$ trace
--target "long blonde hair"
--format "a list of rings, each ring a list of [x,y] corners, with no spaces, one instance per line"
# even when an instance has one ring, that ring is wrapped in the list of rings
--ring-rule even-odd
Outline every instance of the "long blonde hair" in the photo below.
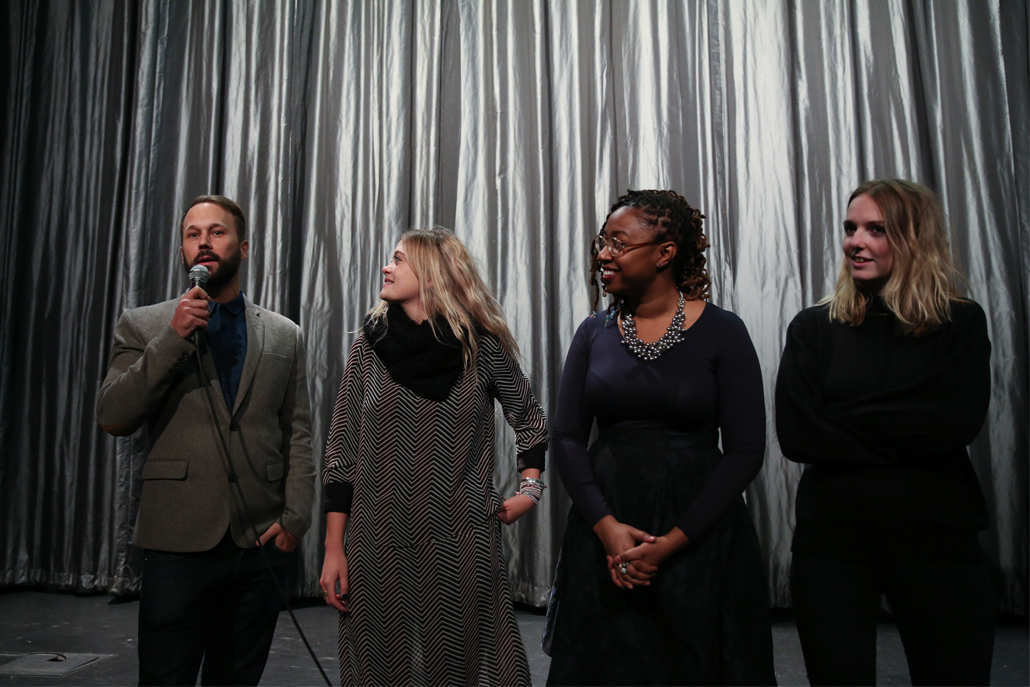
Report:
[[[506,323],[499,305],[480,276],[476,261],[462,242],[450,231],[441,227],[429,229],[415,229],[404,233],[400,239],[413,274],[418,279],[420,301],[435,335],[439,337],[437,318],[442,318],[462,345],[466,368],[475,370],[478,348],[478,340],[484,332],[495,336],[506,351],[515,358],[519,355],[518,346]],[[386,315],[390,304],[381,300],[368,314],[373,326],[386,328]]]
[[[932,331],[951,318],[951,300],[960,300],[965,281],[954,265],[948,240],[945,214],[937,193],[912,181],[896,179],[881,179],[865,182],[852,192],[847,205],[860,195],[867,195],[876,203],[884,219],[885,235],[894,260],[893,269],[880,294],[886,307],[896,316],[901,334],[920,336]],[[845,255],[834,292],[820,302],[829,304],[830,319],[856,326],[863,323],[870,295],[859,288],[852,276]]]

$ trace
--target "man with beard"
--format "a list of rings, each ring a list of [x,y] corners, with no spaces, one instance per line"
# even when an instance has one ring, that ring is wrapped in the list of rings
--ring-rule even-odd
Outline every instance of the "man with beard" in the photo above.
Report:
[[[145,425],[150,448],[142,471],[143,485],[133,544],[144,549],[138,647],[140,684],[193,685],[202,664],[203,685],[256,685],[264,670],[281,603],[275,584],[285,585],[296,545],[310,525],[314,485],[304,345],[300,330],[292,321],[248,302],[239,287],[239,265],[249,254],[244,215],[239,205],[226,197],[209,195],[194,199],[180,223],[182,264],[186,270],[202,264],[211,272],[205,288],[193,287],[180,298],[124,312],[116,328],[109,369],[97,400],[98,419],[105,432],[124,437]]]

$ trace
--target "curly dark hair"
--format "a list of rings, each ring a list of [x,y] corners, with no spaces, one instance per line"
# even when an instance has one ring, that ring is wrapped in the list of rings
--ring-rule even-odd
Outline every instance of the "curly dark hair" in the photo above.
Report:
[[[643,220],[656,231],[654,240],[659,241],[668,237],[677,244],[677,253],[670,266],[677,287],[688,300],[710,300],[710,280],[706,267],[706,258],[703,252],[710,246],[702,227],[704,215],[688,203],[684,197],[671,190],[630,190],[612,205],[599,233],[603,234],[611,215],[621,208],[628,207],[639,209]],[[600,267],[596,246],[592,243],[590,279],[594,292],[592,308],[595,312],[601,295],[597,277]]]

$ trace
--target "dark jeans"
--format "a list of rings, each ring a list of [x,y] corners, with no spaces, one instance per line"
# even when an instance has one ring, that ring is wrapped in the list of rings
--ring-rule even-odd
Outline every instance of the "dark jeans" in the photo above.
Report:
[[[138,647],[140,685],[194,685],[203,660],[202,685],[257,685],[264,669],[282,602],[260,551],[256,548],[242,549],[235,545],[228,534],[213,550],[196,553],[176,553],[148,550],[144,552]],[[285,587],[293,556],[280,550],[271,542],[263,547],[281,586]]]
[[[792,559],[791,588],[795,618],[811,685],[875,685],[876,670],[876,628],[882,595],[886,596],[904,646],[913,685],[989,685],[994,638],[994,600],[986,569],[982,564],[931,564],[863,563],[832,560],[795,554]]]

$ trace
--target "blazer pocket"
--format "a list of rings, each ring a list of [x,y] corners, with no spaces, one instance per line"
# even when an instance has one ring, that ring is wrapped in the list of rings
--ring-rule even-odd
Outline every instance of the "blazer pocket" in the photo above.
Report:
[[[149,461],[144,464],[142,476],[144,480],[156,480],[160,479],[173,480],[182,480],[186,478],[188,461]]]
[[[284,474],[284,463],[280,461],[278,462],[270,463],[266,464],[267,477],[269,481],[277,481],[282,479]]]

